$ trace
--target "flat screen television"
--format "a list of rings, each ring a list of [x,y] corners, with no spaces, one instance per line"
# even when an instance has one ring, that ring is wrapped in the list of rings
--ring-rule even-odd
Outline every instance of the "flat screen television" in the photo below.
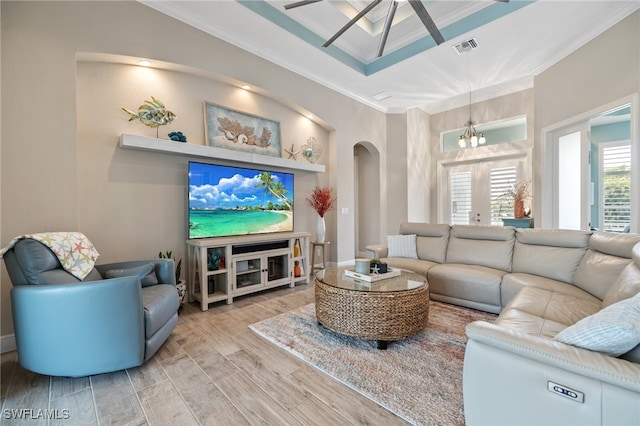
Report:
[[[260,169],[245,168],[195,162],[189,162],[188,173],[189,198],[188,203],[188,234],[190,239],[232,236],[293,231],[294,175],[290,173],[276,172]]]

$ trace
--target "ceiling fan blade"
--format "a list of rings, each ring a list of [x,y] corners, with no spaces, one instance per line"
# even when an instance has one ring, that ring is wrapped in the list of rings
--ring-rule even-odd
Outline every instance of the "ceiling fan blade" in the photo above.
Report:
[[[393,20],[397,7],[397,0],[392,0],[389,10],[387,14],[380,41],[377,57],[381,57],[382,56],[387,39]]]
[[[425,26],[429,32],[436,43],[438,46],[445,41],[439,30],[425,8],[421,0],[408,0],[410,4]]]
[[[323,0],[302,0],[297,2],[286,4],[284,7],[286,10],[309,4],[315,3]]]
[[[383,0],[374,0],[366,7],[361,11],[344,26],[333,36],[323,44],[323,47],[327,47],[330,45],[341,35],[374,7]]]

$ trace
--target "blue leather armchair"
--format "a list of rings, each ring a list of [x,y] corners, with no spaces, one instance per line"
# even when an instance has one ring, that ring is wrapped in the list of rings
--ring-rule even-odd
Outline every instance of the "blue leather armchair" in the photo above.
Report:
[[[179,301],[175,285],[174,260],[161,259],[127,262],[96,266],[82,282],[64,270],[55,254],[45,245],[33,239],[22,239],[3,256],[13,286],[11,296],[16,343],[20,365],[28,370],[45,375],[76,377],[110,372],[138,366],[152,357],[174,330],[178,318]]]

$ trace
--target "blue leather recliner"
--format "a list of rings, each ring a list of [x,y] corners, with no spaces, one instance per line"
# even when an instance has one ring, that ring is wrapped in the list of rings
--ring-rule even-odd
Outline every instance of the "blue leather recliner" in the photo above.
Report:
[[[159,259],[98,265],[81,281],[63,269],[57,257],[47,246],[33,239],[24,239],[17,242],[3,257],[12,283],[11,298],[18,359],[21,366],[36,373],[55,376],[78,377],[116,371],[140,365],[152,357],[170,335],[178,321],[179,298],[175,286],[174,260]]]

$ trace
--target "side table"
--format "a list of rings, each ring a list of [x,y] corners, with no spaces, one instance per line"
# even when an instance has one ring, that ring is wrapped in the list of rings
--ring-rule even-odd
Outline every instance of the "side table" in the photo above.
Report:
[[[321,242],[313,241],[311,243],[312,247],[311,268],[312,273],[317,269],[326,269],[326,253],[325,248],[331,243],[328,241]],[[322,255],[322,267],[316,267],[315,262],[316,252],[318,247],[321,247]]]

